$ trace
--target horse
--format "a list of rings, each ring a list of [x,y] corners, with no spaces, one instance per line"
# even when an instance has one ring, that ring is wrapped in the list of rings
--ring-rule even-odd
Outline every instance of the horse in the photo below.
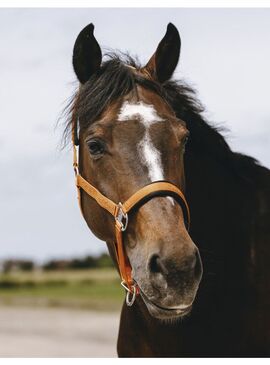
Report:
[[[80,32],[74,44],[72,62],[79,86],[70,103],[70,111],[65,130],[66,139],[72,132],[74,145],[74,165],[82,214],[90,230],[100,239],[106,242],[111,256],[123,280],[123,285],[127,290],[127,298],[122,307],[117,345],[118,357],[223,357],[270,356],[270,229],[270,172],[253,158],[231,150],[220,129],[209,123],[203,115],[204,110],[193,89],[182,81],[173,80],[173,74],[179,60],[181,41],[177,28],[171,23],[150,60],[143,66],[128,54],[110,52],[104,56],[94,34],[94,26],[91,22]],[[132,195],[134,202],[128,212],[127,205],[118,203],[129,201]],[[185,210],[190,210],[190,228],[186,218]],[[79,146],[79,164],[75,154]]]

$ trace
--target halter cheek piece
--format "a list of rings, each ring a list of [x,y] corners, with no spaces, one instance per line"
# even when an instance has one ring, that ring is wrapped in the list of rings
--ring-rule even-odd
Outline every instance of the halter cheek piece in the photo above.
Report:
[[[117,261],[122,282],[120,283],[127,291],[126,304],[131,307],[140,291],[138,285],[132,277],[132,271],[130,263],[125,251],[123,243],[123,232],[128,228],[128,215],[130,211],[141,206],[154,197],[159,196],[171,196],[179,203],[182,208],[187,229],[189,229],[190,221],[190,211],[186,199],[180,189],[170,182],[162,181],[153,182],[143,187],[136,192],[127,200],[123,203],[120,202],[117,204],[105,196],[98,190],[81,176],[79,172],[77,148],[79,148],[79,144],[77,136],[77,130],[76,126],[77,122],[75,112],[72,121],[73,162],[74,169],[78,194],[78,199],[82,214],[83,214],[81,206],[81,188],[104,209],[112,215],[115,221],[115,237],[114,248]]]

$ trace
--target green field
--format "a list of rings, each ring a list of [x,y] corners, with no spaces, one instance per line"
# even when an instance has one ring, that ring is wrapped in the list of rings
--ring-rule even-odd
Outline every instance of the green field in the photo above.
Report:
[[[32,272],[13,272],[6,274],[0,274],[0,305],[50,306],[59,307],[80,308],[109,311],[114,310],[120,310],[124,295],[124,291],[120,284],[120,280],[118,274],[114,269],[107,268],[105,269],[73,270],[43,271],[36,270]]]

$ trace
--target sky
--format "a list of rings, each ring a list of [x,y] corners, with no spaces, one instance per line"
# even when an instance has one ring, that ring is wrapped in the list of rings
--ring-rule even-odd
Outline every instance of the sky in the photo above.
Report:
[[[33,259],[41,262],[54,258],[67,258],[89,254],[96,255],[106,250],[106,245],[94,237],[87,227],[80,213],[77,203],[72,164],[71,149],[61,150],[61,135],[64,127],[56,124],[62,110],[77,84],[71,62],[73,45],[80,30],[90,22],[95,23],[95,35],[103,49],[119,49],[138,56],[142,63],[147,62],[165,33],[168,22],[173,22],[179,30],[182,42],[180,62],[174,75],[175,79],[183,79],[197,89],[199,98],[206,108],[206,116],[212,124],[227,127],[226,138],[233,150],[243,152],[256,158],[264,165],[270,168],[270,107],[269,96],[270,74],[270,9],[107,9],[0,9],[0,173],[0,259],[17,257]]]

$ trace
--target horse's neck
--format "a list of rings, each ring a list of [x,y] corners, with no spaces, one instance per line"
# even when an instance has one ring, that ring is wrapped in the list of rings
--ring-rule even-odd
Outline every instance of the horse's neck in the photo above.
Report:
[[[217,284],[216,289],[221,288],[220,295],[227,290],[239,300],[240,307],[244,296],[248,302],[253,300],[252,293],[259,303],[265,303],[266,298],[265,291],[270,303],[270,287],[269,283],[270,269],[269,265],[270,259],[270,232],[269,228],[270,216],[270,171],[255,164],[250,164],[249,171],[249,184],[244,178],[240,178],[234,170],[218,161],[214,156],[195,153],[191,154],[187,157],[185,166],[186,177],[187,196],[191,211],[191,236],[200,249],[204,266],[204,278],[202,284],[208,285],[211,280]]]

